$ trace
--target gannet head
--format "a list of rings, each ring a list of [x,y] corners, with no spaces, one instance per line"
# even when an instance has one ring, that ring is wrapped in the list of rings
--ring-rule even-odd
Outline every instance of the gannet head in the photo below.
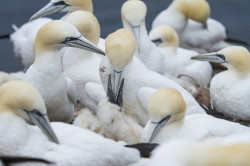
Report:
[[[150,123],[149,130],[144,134],[147,134],[142,136],[142,142],[151,142],[152,140],[157,134],[161,129],[164,126],[174,121],[177,121],[184,118],[186,110],[186,104],[180,92],[179,92],[175,89],[170,88],[166,88],[164,89],[160,89],[155,92],[150,98],[148,106],[148,111],[150,118]]]
[[[88,11],[92,13],[93,13],[93,7],[92,0],[51,0],[48,4],[41,9],[30,18],[30,21],[32,21],[39,18],[55,13],[60,12],[72,12],[77,10],[81,10]]]
[[[209,3],[205,0],[175,0],[174,2],[176,5],[181,11],[185,16],[198,22],[202,23],[203,27],[206,28],[207,28],[207,21],[210,16],[211,12]]]
[[[0,86],[0,112],[5,111],[9,111],[15,114],[20,117],[32,122],[37,125],[50,140],[58,144],[58,140],[53,130],[50,125],[50,123],[47,116],[45,104],[43,98],[35,87],[28,83],[23,81],[16,80],[14,81],[10,81]]]
[[[109,83],[108,94],[112,92],[113,96],[112,98],[109,94],[108,96],[114,100],[113,103],[117,104],[116,101],[117,101],[117,97],[120,93],[120,89],[119,87],[121,75],[123,70],[128,63],[133,59],[133,55],[135,51],[136,45],[136,41],[132,33],[125,29],[119,29],[107,37],[105,43],[106,54],[109,60],[113,67],[113,72],[110,76]],[[112,83],[112,87],[110,87],[111,85],[110,84]]]
[[[121,10],[122,19],[124,28],[128,29],[129,30],[134,33],[135,36],[137,41],[137,47],[139,54],[140,52],[140,28],[144,23],[145,25],[145,19],[147,11],[147,7],[143,1],[139,0],[129,0],[125,2],[122,7]]]
[[[71,24],[65,21],[57,20],[48,23],[43,26],[39,31],[36,38],[35,45],[35,51],[36,53],[40,51],[51,49],[59,49],[63,47],[72,47],[79,48],[93,52],[104,55],[106,54],[100,49],[92,43],[83,37],[77,29]]]
[[[100,26],[98,21],[95,16],[91,13],[87,11],[82,11],[78,10],[78,11],[73,12],[67,16],[64,20],[74,25],[79,32],[87,39],[95,44],[97,44],[99,40],[100,36]]]
[[[150,31],[149,36],[150,40],[158,46],[161,47],[172,47],[177,48],[179,45],[179,38],[175,30],[172,28],[166,25],[161,25],[154,28]]]
[[[220,63],[226,67],[230,70],[235,70],[240,73],[249,73],[250,69],[250,55],[249,51],[245,48],[241,46],[232,46],[223,49],[217,52],[199,55],[191,58],[191,59],[203,61],[209,61],[215,63]]]

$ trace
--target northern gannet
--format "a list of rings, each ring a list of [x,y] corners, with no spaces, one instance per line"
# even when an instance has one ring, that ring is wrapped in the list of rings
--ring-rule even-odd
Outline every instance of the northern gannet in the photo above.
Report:
[[[92,13],[93,13],[93,7],[92,0],[51,0],[50,2],[37,12],[33,15],[31,16],[30,21],[46,16],[47,16],[54,13],[61,12],[68,12],[67,15],[75,11],[79,10],[88,11]]]
[[[188,106],[187,114],[200,113],[205,113],[204,111],[190,94],[180,86],[174,82],[163,76],[150,70],[141,62],[135,57],[133,57],[134,52],[136,48],[136,41],[132,33],[125,29],[121,29],[107,36],[105,45],[106,47],[106,56],[102,60],[100,67],[100,74],[101,78],[104,88],[112,102],[122,106],[125,113],[130,116],[137,121],[140,125],[144,126],[149,119],[147,112],[147,104],[150,96],[156,89],[169,87],[178,89],[183,95]]]
[[[71,13],[77,10],[82,10],[86,11],[93,12],[93,7],[92,0],[51,0],[48,4],[31,17],[30,22],[26,23],[19,28],[18,28],[14,26],[14,28],[15,32],[10,35],[10,38],[13,44],[14,48],[14,52],[16,57],[21,58],[22,63],[26,69],[32,64],[33,64],[35,58],[34,47],[36,36],[40,28],[47,23],[53,20],[49,18],[39,18],[57,12],[68,12],[66,16]]]
[[[164,74],[164,65],[163,61],[164,57],[163,53],[150,41],[147,30],[146,29],[145,20],[147,11],[147,7],[143,1],[137,0],[127,0],[123,5],[121,11],[123,26],[126,29],[133,33],[136,38],[137,42],[137,54],[135,54],[138,58],[140,60],[150,69],[160,74]]]
[[[78,101],[86,107],[92,111],[96,112],[99,100],[95,97],[90,95],[93,93],[99,93],[100,98],[105,98],[106,96],[105,92],[103,88],[98,91],[98,89],[90,87],[93,85],[90,83],[98,83],[102,88],[102,85],[99,73],[99,65],[102,59],[101,55],[96,54],[91,52],[76,48],[64,48],[60,53],[62,57],[63,61],[63,68],[65,75],[71,79],[75,83],[78,93]],[[86,11],[75,11],[68,15],[64,20],[74,25],[83,36],[96,45],[98,43],[100,36],[100,27],[98,21],[95,16],[91,13]],[[90,91],[93,89],[94,92]]]
[[[248,87],[250,83],[250,55],[249,51],[245,48],[240,46],[233,46],[226,48],[216,52],[201,55],[191,58],[197,60],[208,61],[221,64],[229,69],[214,76],[211,82],[210,87],[210,94],[213,106],[217,109],[216,110],[222,113],[226,116],[229,116],[235,119],[240,119],[250,121],[250,104],[247,100],[250,95],[250,90]]]
[[[153,152],[151,159],[147,160],[144,166],[163,166],[167,165],[176,166],[245,166],[249,165],[250,159],[249,160],[250,150],[250,145],[249,141],[247,142],[242,142],[223,145],[225,144],[200,143],[196,143],[189,140],[178,139],[176,140],[172,140],[165,143]]]
[[[164,88],[156,91],[150,98],[148,106],[148,111],[150,118],[150,120],[145,127],[141,138],[141,142],[162,143],[168,140],[177,138],[179,137],[196,141],[203,142],[213,142],[220,141],[224,138],[235,134],[250,133],[250,128],[241,125],[233,122],[225,121],[227,120],[218,119],[208,115],[201,114],[187,115],[185,118],[186,103],[181,93],[175,89],[169,88]]]
[[[83,49],[102,54],[105,54],[93,44],[83,37],[72,24],[64,21],[56,20],[58,21],[52,21],[43,26],[39,31],[36,39],[35,48],[35,59],[34,64],[32,64],[25,74],[24,79],[25,80],[32,83],[39,90],[43,97],[45,101],[49,117],[51,121],[60,121],[69,122],[72,120],[74,109],[74,105],[77,99],[77,91],[75,85],[71,79],[65,77],[62,66],[61,57],[58,53],[58,49],[65,47],[74,47]]]
[[[193,60],[189,59],[193,56],[197,55],[198,53],[194,51],[185,49],[179,47],[179,39],[178,35],[175,30],[170,27],[166,25],[162,25],[156,27],[150,31],[149,37],[158,47],[164,54],[164,63],[165,71],[174,77],[176,81],[180,80],[185,79],[185,83],[183,80],[179,82],[184,83],[184,87],[182,83],[181,85],[190,92],[189,87],[185,87],[186,81],[190,80],[189,81],[191,85],[195,86],[195,84],[197,84],[202,87],[207,87],[209,84],[212,78],[212,69],[211,65],[207,62],[208,63],[198,63]]]
[[[158,15],[153,22],[153,27],[161,25],[168,25],[177,31],[180,38],[180,46],[186,48],[194,50],[198,52],[203,53],[214,51],[216,51],[231,45],[224,40],[227,38],[226,32],[226,28],[219,22],[209,17],[211,12],[209,3],[205,0],[173,0],[170,6],[159,14]]]
[[[27,82],[19,81],[12,81],[5,84],[0,87],[0,122],[1,120],[0,131],[1,135],[0,140],[1,144],[0,149],[0,155],[18,156],[23,155],[38,158],[42,158],[61,166],[76,165],[87,165],[96,166],[109,165],[113,166],[122,165],[128,165],[141,159],[137,150],[125,148],[121,144],[105,138],[90,131],[67,124],[63,123],[51,123],[52,128],[46,116],[46,108],[42,97],[37,89]],[[31,126],[26,123],[25,119],[30,120],[40,127],[42,131],[37,128],[37,126]],[[48,138],[49,138],[55,142],[48,141]],[[59,141],[60,144],[54,144]]]

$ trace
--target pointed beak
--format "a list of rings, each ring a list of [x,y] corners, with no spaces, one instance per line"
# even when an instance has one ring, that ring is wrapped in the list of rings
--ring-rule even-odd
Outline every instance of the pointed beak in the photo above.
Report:
[[[168,121],[169,120],[171,116],[169,115],[167,116],[163,119],[161,121],[157,122],[150,121],[149,126],[147,126],[145,127],[146,130],[146,127],[147,127],[147,131],[145,131],[145,134],[144,132],[141,138],[141,143],[150,143],[157,134]]]
[[[163,42],[162,39],[158,38],[160,39],[158,39],[150,40],[157,46],[158,46]]]
[[[140,52],[140,25],[138,26],[132,26],[132,29],[134,34],[136,38],[137,44],[137,50],[139,54]]]
[[[54,142],[58,144],[59,144],[59,142],[51,126],[47,116],[40,113],[41,112],[37,110],[33,110],[31,111],[26,111],[28,115],[30,120],[41,129],[44,134],[49,138],[49,140]]]
[[[205,29],[208,29],[207,21],[206,21],[202,23],[202,27]]]
[[[124,80],[123,78],[121,82],[121,79],[122,71],[119,71],[119,72],[113,69],[113,71],[109,77],[108,83],[107,94],[108,97],[110,102],[114,104],[117,104],[118,106],[122,106],[122,98],[123,90]]]
[[[105,52],[103,51],[88,40],[82,36],[81,36],[77,38],[71,37],[67,37],[64,42],[60,43],[67,47],[73,47],[82,49],[87,50],[91,52],[97,53],[98,54],[105,55]]]
[[[213,53],[203,54],[196,56],[195,56],[191,58],[192,60],[207,61],[215,63],[227,63],[227,62],[224,55],[223,54],[219,54],[215,52]]]
[[[49,3],[41,9],[31,17],[29,21],[32,21],[39,18],[55,13],[62,11],[63,9],[69,6],[71,6],[67,4],[63,1],[60,1],[56,3],[51,3],[51,2]]]

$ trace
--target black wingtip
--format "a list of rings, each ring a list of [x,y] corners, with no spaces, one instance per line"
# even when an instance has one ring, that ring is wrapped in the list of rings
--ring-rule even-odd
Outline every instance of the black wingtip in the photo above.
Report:
[[[16,163],[34,162],[36,162],[46,164],[55,164],[52,162],[48,161],[44,159],[29,157],[23,157],[17,156],[19,157],[13,156],[0,156],[0,158],[3,163],[3,164],[8,165]]]
[[[10,34],[2,34],[4,35],[0,35],[0,39],[9,39],[10,38]]]
[[[230,37],[227,37],[224,41],[231,43],[239,44],[244,45],[250,47],[250,44],[248,42],[242,41],[242,40]]]
[[[125,146],[125,147],[137,149],[140,153],[141,157],[149,158],[151,156],[151,152],[160,145],[155,143],[150,144],[152,143],[138,143],[140,144],[126,145]]]

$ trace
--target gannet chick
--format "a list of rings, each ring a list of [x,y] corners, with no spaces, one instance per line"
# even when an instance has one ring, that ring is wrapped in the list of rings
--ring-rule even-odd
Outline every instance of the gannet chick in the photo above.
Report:
[[[224,41],[226,38],[226,28],[219,22],[213,19],[209,18],[211,13],[210,6],[208,2],[204,0],[174,0],[169,7],[158,15],[153,22],[153,27],[161,25],[168,25],[174,29],[175,29],[178,34],[180,38],[180,46],[185,48],[194,50],[201,53],[204,53],[213,51],[217,51],[230,45],[230,44]]]
[[[164,74],[164,65],[163,60],[164,56],[162,52],[159,50],[157,48],[150,40],[148,36],[147,29],[146,31],[145,19],[147,11],[147,7],[143,1],[137,0],[127,0],[123,5],[121,9],[121,13],[122,17],[123,27],[133,33],[136,38],[137,42],[137,52],[136,56],[151,70],[161,74]]]
[[[203,142],[204,141],[211,142],[215,142],[220,140],[228,136],[235,134],[242,134],[244,131],[249,133],[250,129],[248,127],[235,123],[220,119],[215,118],[211,116],[202,114],[188,115],[185,118],[186,103],[180,92],[179,93],[176,89],[168,88],[157,90],[150,98],[148,106],[148,111],[150,118],[150,120],[145,127],[141,138],[141,142],[161,143],[165,141],[170,139],[174,139],[180,137],[191,140]]]
[[[147,112],[147,106],[149,98],[153,92],[157,89],[167,87],[175,88],[179,90],[183,95],[188,106],[187,114],[198,113],[204,113],[204,111],[190,94],[180,86],[167,78],[154,72],[150,70],[141,62],[137,58],[133,56],[136,46],[136,41],[132,33],[125,29],[121,29],[107,36],[105,45],[106,47],[106,55],[108,56],[103,57],[102,61],[100,65],[100,74],[101,78],[104,88],[107,93],[110,100],[111,101],[123,107],[124,113],[125,114],[131,117],[138,123],[143,126],[146,124],[149,119]]]
[[[191,142],[193,141],[182,140],[174,140],[167,142],[154,151],[153,155],[149,161],[148,159],[146,166],[155,166],[153,165],[162,166],[168,165],[175,166],[240,166],[245,166],[249,165],[250,145],[249,143],[240,143],[224,145],[219,145],[199,143]]]
[[[197,52],[185,49],[179,47],[179,39],[178,35],[175,30],[170,27],[166,25],[162,25],[156,27],[152,29],[149,35],[150,40],[153,41],[164,54],[164,63],[165,71],[171,75],[176,79],[183,79],[184,77],[189,78],[189,82],[195,86],[195,84],[197,84],[202,87],[207,87],[210,82],[212,78],[212,69],[211,65],[207,62],[208,63],[198,63],[192,60],[190,60],[191,57],[197,55]],[[184,89],[189,89],[188,87]]]
[[[123,141],[127,143],[128,144],[134,144],[139,143],[141,134],[143,129],[141,126],[130,117],[126,115],[123,114],[120,107],[111,103],[105,99],[104,99],[99,103],[98,107],[98,111],[94,115],[92,111],[91,111],[87,109],[82,110],[81,114],[75,119],[73,124],[80,127],[88,129],[105,137],[116,141]]]
[[[60,121],[69,122],[72,120],[74,109],[74,105],[77,99],[77,91],[74,84],[71,79],[65,77],[62,68],[61,56],[58,54],[58,50],[63,47],[73,47],[80,48],[94,52],[104,54],[103,52],[86,39],[78,32],[74,26],[69,23],[62,21],[56,20],[58,21],[52,21],[43,26],[39,31],[36,39],[35,48],[35,53],[36,55],[34,63],[30,67],[25,74],[24,80],[32,83],[39,90],[43,97],[45,101],[48,114],[50,121]]]
[[[139,143],[141,134],[143,129],[135,120],[128,116],[123,114],[120,107],[111,103],[104,99],[100,103],[99,102],[97,115],[101,121],[104,127],[104,130],[107,135],[107,137],[116,141],[124,141],[129,144],[134,144]]]
[[[63,57],[63,67],[65,75],[71,79],[75,83],[78,93],[78,101],[86,107],[92,111],[96,112],[99,103],[98,98],[91,96],[92,92],[91,91],[92,87],[86,87],[86,85],[91,86],[88,82],[97,83],[102,87],[101,80],[99,74],[99,65],[101,61],[101,55],[96,54],[91,52],[76,48],[64,48],[61,53]],[[68,15],[64,20],[74,25],[83,36],[96,45],[98,43],[100,36],[100,27],[98,21],[95,16],[91,13],[86,11],[75,11]],[[93,92],[102,94],[100,96],[106,97],[103,87],[99,92],[97,88],[93,88]]]
[[[31,65],[33,64],[35,58],[34,47],[36,36],[40,28],[44,25],[50,21],[52,21],[52,19],[48,18],[39,18],[57,12],[68,12],[66,16],[71,13],[78,10],[82,10],[86,11],[93,12],[93,7],[92,0],[51,0],[49,4],[47,5],[42,9],[31,17],[30,22],[26,23],[19,28],[15,27],[14,28],[15,32],[10,35],[11,41],[13,43],[15,56],[22,59],[21,60],[21,61],[25,68],[26,69]],[[103,47],[103,44],[99,44]]]
[[[0,155],[21,156],[28,156],[38,158],[42,158],[61,166],[74,165],[91,165],[95,166],[108,165],[114,166],[119,165],[128,165],[141,159],[137,150],[126,148],[122,145],[111,140],[106,139],[101,136],[87,130],[63,123],[52,123],[53,131],[46,116],[46,108],[42,97],[34,87],[28,83],[21,81],[13,81],[5,84],[0,87],[0,119],[1,123],[0,132],[2,134],[0,138],[1,143],[0,150]],[[35,126],[31,126],[26,123],[24,119],[30,120],[43,129],[47,137],[39,129]],[[54,143],[48,140],[47,136],[52,140],[57,141],[56,137],[59,139],[60,145]],[[53,130],[57,133],[55,137]]]
[[[246,101],[250,95],[250,91],[248,87],[250,82],[250,53],[246,48],[238,46],[232,46],[213,53],[205,54],[191,58],[197,60],[208,61],[221,64],[229,69],[214,76],[211,82],[210,87],[210,94],[212,103],[216,110],[222,113],[226,116],[231,117],[235,119],[250,120],[250,103]]]

